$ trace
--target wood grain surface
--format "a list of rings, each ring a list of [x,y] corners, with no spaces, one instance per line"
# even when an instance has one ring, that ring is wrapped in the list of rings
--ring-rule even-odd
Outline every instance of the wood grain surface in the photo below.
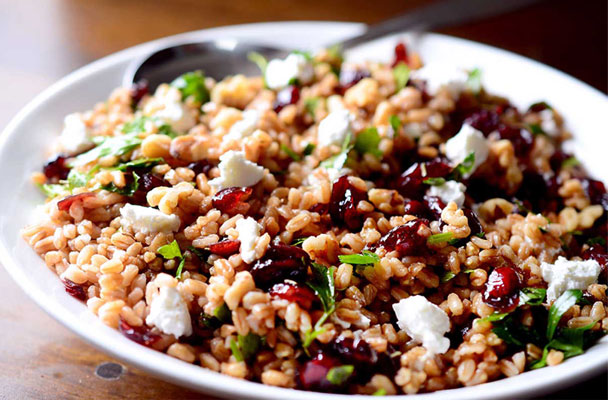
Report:
[[[0,0],[0,84],[3,94],[0,98],[0,127],[4,126],[17,111],[35,95],[60,77],[93,60],[124,48],[149,40],[186,31],[230,24],[285,20],[330,20],[376,22],[426,2],[420,0],[382,1],[356,0],[200,0],[79,0]],[[158,380],[126,365],[120,375],[110,380],[97,376],[96,371],[101,364],[116,361],[87,344],[41,311],[0,267],[0,339],[0,399],[133,399],[146,398],[171,399],[210,398]],[[557,0],[544,2],[517,12],[464,26],[445,29],[440,32],[497,46],[543,62],[572,75],[605,92],[607,85],[607,57],[606,0],[581,1]],[[579,399],[584,398],[607,398],[605,369],[596,377],[569,389],[550,394],[547,398]]]

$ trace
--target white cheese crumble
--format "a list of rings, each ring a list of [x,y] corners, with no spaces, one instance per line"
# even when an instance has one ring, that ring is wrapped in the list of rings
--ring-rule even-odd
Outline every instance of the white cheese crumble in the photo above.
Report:
[[[220,162],[218,166],[220,173],[220,177],[214,179],[208,182],[211,186],[215,187],[219,190],[230,187],[247,187],[252,186],[259,182],[264,177],[264,168],[246,159],[243,151],[235,151],[231,150],[220,156]]]
[[[256,240],[260,235],[262,228],[262,226],[251,217],[246,217],[248,218],[241,219],[236,222],[236,229],[238,233],[238,238],[240,242],[240,252],[242,260],[246,263],[250,264],[256,260],[256,253],[255,248]]]
[[[446,87],[452,96],[457,96],[465,89],[468,76],[467,72],[463,69],[456,68],[447,66],[446,64],[434,63],[430,63],[417,70],[412,70],[410,75],[413,80],[422,80],[426,82],[426,91],[431,95],[436,95],[442,87]]]
[[[559,135],[560,131],[555,120],[553,111],[550,109],[546,109],[539,112],[539,117],[541,118],[541,122],[540,126],[543,131],[548,135],[552,137],[555,137]]]
[[[336,145],[341,146],[346,138],[348,134],[352,132],[352,125],[351,127],[352,118],[351,114],[345,109],[340,109],[332,112],[321,121],[318,128],[317,136],[319,145],[322,146]]]
[[[260,119],[260,111],[253,109],[251,110],[247,110],[242,113],[242,119],[233,124],[230,129],[228,133],[223,138],[223,142],[226,142],[234,140],[240,140],[246,137],[251,135],[255,130]]]
[[[273,59],[268,64],[265,73],[265,79],[267,86],[271,89],[280,89],[286,87],[296,79],[302,84],[307,84],[314,78],[314,71],[312,62],[303,55],[295,53],[291,53],[284,59]]]
[[[479,165],[485,162],[489,154],[489,146],[487,141],[482,132],[474,128],[468,124],[463,124],[463,125],[458,133],[447,141],[445,146],[447,158],[455,164],[461,163],[471,152],[475,152],[475,160],[474,165],[470,172],[464,176],[465,178],[471,175]]]
[[[188,336],[192,334],[192,325],[190,315],[186,304],[177,289],[165,286],[160,288],[159,294],[153,299],[150,308],[150,312],[146,319],[147,325],[155,326],[164,333],[174,335],[177,339],[181,336]]]
[[[552,264],[544,262],[541,265],[541,271],[543,279],[549,284],[547,291],[547,301],[555,300],[567,290],[572,289],[579,289],[583,290],[597,281],[601,268],[598,262],[594,260],[578,261],[571,261],[561,256]]]
[[[179,230],[180,224],[180,218],[176,215],[167,215],[155,208],[126,204],[120,209],[121,219],[121,224],[125,229],[130,228],[134,231],[146,234],[160,232],[174,232]]]
[[[170,125],[175,132],[180,134],[184,134],[196,124],[196,119],[186,105],[182,103],[182,97],[181,93],[177,88],[169,87],[164,87],[156,91],[154,98],[155,102],[149,103],[155,110],[152,115],[164,123]],[[144,108],[144,113],[147,111]]]
[[[87,150],[93,146],[93,143],[90,139],[90,132],[89,130],[83,121],[81,115],[77,113],[68,114],[64,119],[64,127],[59,138],[59,144],[62,151],[69,155],[74,155],[79,154]]]
[[[461,183],[456,181],[450,180],[441,185],[435,186],[431,186],[427,191],[427,195],[432,196],[439,197],[446,205],[450,202],[453,201],[457,204],[459,208],[464,204],[466,187],[465,185]]]
[[[393,306],[399,328],[404,330],[413,340],[420,343],[431,353],[445,353],[449,348],[450,344],[450,340],[443,335],[450,330],[450,320],[446,313],[440,308],[427,300],[424,296],[416,295],[401,300]]]

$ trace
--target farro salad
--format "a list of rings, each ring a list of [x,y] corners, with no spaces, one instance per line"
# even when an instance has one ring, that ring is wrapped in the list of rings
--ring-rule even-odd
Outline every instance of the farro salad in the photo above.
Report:
[[[250,57],[263,71],[258,77],[230,76],[218,82],[195,70],[149,92],[146,82],[114,90],[108,100],[88,111],[68,115],[49,161],[32,178],[49,199],[35,211],[35,223],[21,231],[25,239],[59,277],[70,295],[82,300],[101,321],[135,342],[213,371],[270,385],[314,391],[384,395],[409,394],[475,385],[555,364],[582,352],[608,330],[606,227],[608,199],[603,182],[589,178],[577,160],[561,147],[570,136],[558,111],[543,101],[523,110],[483,90],[480,70],[463,70],[444,64],[423,64],[418,55],[397,44],[393,63],[345,63],[336,48],[313,54],[295,51],[285,58],[268,61],[256,53]]]

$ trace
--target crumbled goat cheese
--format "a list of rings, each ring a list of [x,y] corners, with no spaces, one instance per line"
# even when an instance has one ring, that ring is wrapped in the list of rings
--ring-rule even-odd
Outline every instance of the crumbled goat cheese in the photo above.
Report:
[[[260,111],[251,109],[243,112],[242,119],[233,124],[230,129],[228,133],[223,138],[223,142],[226,142],[234,140],[240,140],[246,137],[251,135],[255,130],[260,119]]]
[[[464,176],[465,178],[471,175],[476,170],[478,166],[485,162],[489,154],[489,146],[487,141],[482,132],[465,123],[456,135],[448,140],[445,146],[447,158],[455,164],[461,163],[471,152],[475,152],[475,160],[474,165],[470,172]]]
[[[340,109],[332,112],[320,122],[317,135],[319,146],[328,146],[333,144],[338,146],[342,145],[347,136],[352,130],[351,124],[352,118],[351,114],[346,109]]]
[[[450,340],[443,335],[450,330],[450,320],[446,313],[440,308],[427,300],[424,296],[416,295],[401,300],[393,306],[399,328],[404,330],[413,340],[420,343],[431,353],[445,353],[449,348],[450,344]]]
[[[177,289],[165,286],[160,288],[159,294],[153,299],[150,308],[150,312],[146,319],[147,325],[155,326],[164,333],[174,335],[177,339],[181,336],[188,336],[192,334],[192,325],[189,311],[187,306]]]
[[[136,232],[141,232],[145,234],[160,232],[174,232],[179,230],[180,224],[180,218],[176,215],[167,215],[155,208],[126,204],[120,209],[121,219],[121,224],[125,229],[130,228]]]
[[[329,180],[332,183],[341,177],[350,173],[352,171],[348,168],[340,168],[340,169],[331,167],[333,168],[328,168],[326,169]]]
[[[541,118],[541,122],[540,126],[543,131],[548,135],[552,137],[555,137],[559,135],[560,131],[555,120],[553,110],[549,109],[546,109],[539,112],[539,117]]]
[[[77,113],[73,113],[66,116],[64,120],[64,127],[59,138],[59,143],[61,150],[69,155],[74,155],[79,154],[93,147],[93,143],[90,139],[90,131],[82,120],[81,115]]]
[[[186,105],[181,101],[182,97],[181,92],[176,88],[170,87],[157,90],[154,97],[154,101],[149,103],[154,110],[152,115],[164,123],[169,125],[176,133],[183,134],[187,133],[196,123],[196,119]],[[146,108],[143,112],[146,113]]]
[[[427,191],[427,195],[432,196],[438,197],[447,205],[450,201],[454,201],[458,205],[459,209],[464,204],[466,187],[465,185],[461,183],[456,181],[450,180],[441,185],[435,186],[431,186]]]
[[[284,59],[273,59],[268,64],[265,73],[265,79],[267,86],[271,89],[280,89],[285,87],[297,80],[302,84],[307,84],[314,78],[314,69],[311,61],[301,54],[291,53]]]
[[[214,179],[208,182],[211,186],[215,187],[219,190],[230,187],[247,187],[252,186],[259,182],[264,177],[264,168],[246,159],[243,151],[233,151],[231,150],[220,156],[220,162],[218,166],[220,173],[220,177]]]
[[[241,219],[236,222],[236,229],[238,233],[238,238],[240,242],[240,252],[242,260],[248,264],[253,262],[257,259],[255,248],[256,240],[260,235],[262,228],[262,226],[251,217],[246,217],[248,218]]]
[[[468,76],[467,72],[463,69],[460,69],[437,63],[430,63],[417,70],[412,70],[410,76],[412,80],[421,80],[426,82],[426,91],[431,95],[436,95],[441,88],[445,87],[448,89],[452,96],[457,96],[465,89]]]
[[[583,290],[597,281],[601,268],[598,262],[594,260],[578,261],[570,261],[560,255],[553,265],[545,262],[541,263],[541,271],[543,279],[548,283],[547,296],[547,301],[551,301],[556,299],[567,290],[572,289],[579,289]]]

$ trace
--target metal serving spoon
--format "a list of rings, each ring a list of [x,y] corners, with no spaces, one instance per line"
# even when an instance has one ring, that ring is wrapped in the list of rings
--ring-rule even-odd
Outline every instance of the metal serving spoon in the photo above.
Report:
[[[268,58],[285,57],[292,49],[276,48],[234,39],[217,39],[200,42],[185,42],[159,49],[150,54],[135,60],[128,66],[123,79],[123,86],[129,87],[134,83],[144,79],[148,81],[150,90],[154,90],[159,84],[170,81],[183,73],[199,69],[204,71],[206,75],[217,79],[236,74],[252,75],[259,74],[259,69],[247,59],[250,52],[257,52]],[[363,34],[335,43],[326,45],[327,48],[338,44],[344,51],[361,44],[389,34],[408,30],[418,31],[456,25],[512,11],[539,1],[540,0],[443,0],[426,5],[382,22],[369,26]]]

